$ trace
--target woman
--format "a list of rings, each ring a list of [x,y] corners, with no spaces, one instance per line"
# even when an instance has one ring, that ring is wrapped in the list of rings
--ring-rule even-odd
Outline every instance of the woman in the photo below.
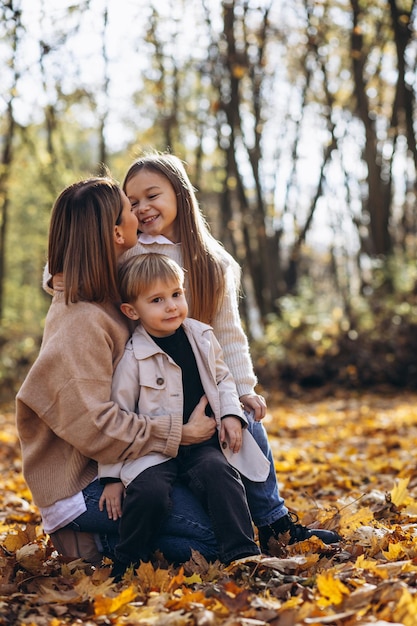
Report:
[[[40,510],[45,532],[49,533],[55,546],[63,555],[84,558],[94,563],[99,562],[103,553],[112,556],[112,548],[117,540],[118,523],[98,508],[102,489],[97,479],[97,463],[111,463],[132,459],[151,451],[172,454],[178,446],[204,441],[212,435],[211,420],[196,417],[179,429],[168,416],[154,420],[141,415],[123,412],[110,398],[113,371],[122,355],[129,335],[127,320],[118,309],[117,266],[119,258],[137,242],[138,223],[127,197],[110,178],[92,178],[71,185],[61,193],[54,204],[50,224],[48,258],[51,274],[64,274],[64,291],[56,293],[47,316],[40,353],[17,395],[17,425],[22,451],[24,477]],[[210,559],[216,556],[215,542],[206,517],[196,501],[187,497],[183,505],[183,491],[179,487],[173,498],[175,506],[155,545],[172,561],[183,561],[190,557],[190,548],[194,548]]]

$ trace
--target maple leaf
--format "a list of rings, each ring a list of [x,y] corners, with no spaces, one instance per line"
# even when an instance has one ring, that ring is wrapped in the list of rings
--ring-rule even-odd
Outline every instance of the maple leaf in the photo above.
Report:
[[[14,527],[9,528],[9,531],[2,543],[5,548],[10,552],[15,552],[22,547],[35,539],[33,527],[29,525],[24,529],[16,525],[12,526]]]
[[[404,504],[407,499],[408,495],[408,486],[410,479],[410,477],[398,480],[397,483],[393,488],[390,493],[390,499],[395,506],[399,507]]]
[[[44,548],[35,543],[29,543],[16,550],[16,561],[29,572],[36,573],[42,570],[46,556],[46,552]]]
[[[206,597],[203,591],[199,590],[195,591],[182,587],[181,593],[179,589],[176,593],[177,597],[171,599],[166,602],[166,607],[172,609],[176,610],[181,609],[186,609],[193,605],[198,604],[204,606],[207,602]]]
[[[190,575],[199,574],[206,581],[214,580],[218,577],[221,564],[218,560],[213,563],[209,563],[200,552],[199,552],[191,548],[191,557],[187,562],[183,564],[184,571]]]
[[[360,555],[356,560],[355,565],[356,568],[365,570],[371,572],[379,577],[384,579],[388,578],[388,574],[385,568],[380,568],[378,562],[374,560],[365,559],[364,555]]]
[[[187,585],[198,584],[202,582],[202,579],[200,575],[195,573],[190,576],[186,577],[184,577],[184,581]]]
[[[181,567],[177,575],[173,576],[169,583],[168,588],[170,591],[174,590],[179,587],[183,584],[185,580],[184,573],[184,569],[185,568]]]
[[[340,528],[340,532],[344,535],[349,535],[349,531],[350,532],[354,531],[361,526],[368,525],[374,518],[374,514],[368,507],[364,507],[359,510],[352,513],[353,512],[346,511],[340,518],[339,526]]]
[[[382,553],[387,560],[392,561],[397,561],[400,556],[404,556],[405,553],[404,548],[400,542],[398,543],[389,543],[388,546],[388,551],[386,551],[382,550]]]
[[[111,597],[102,595],[97,595],[94,600],[94,613],[98,616],[111,614],[117,612],[122,607],[136,598],[137,594],[137,590],[132,586],[130,586],[123,590],[115,596]]]
[[[304,555],[294,556],[288,558],[266,557],[259,558],[259,563],[264,567],[274,569],[284,574],[291,574],[295,572],[303,569],[306,565],[308,561]],[[227,568],[230,572],[236,566],[238,562],[234,562],[232,565]]]
[[[417,609],[417,598],[413,595],[406,589],[403,591],[399,601],[396,607],[393,612],[393,618],[400,623],[405,626],[415,626],[416,621]]]
[[[155,570],[151,562],[141,562],[139,567],[135,571],[137,575],[137,580],[138,588],[145,594],[152,591],[157,591],[159,592],[168,590],[171,582],[171,575],[168,570],[157,568]]]
[[[350,591],[346,585],[338,579],[334,577],[331,572],[326,572],[318,575],[316,580],[319,593],[320,591],[321,597],[318,601],[318,605],[322,607],[341,604],[344,598],[349,595]]]

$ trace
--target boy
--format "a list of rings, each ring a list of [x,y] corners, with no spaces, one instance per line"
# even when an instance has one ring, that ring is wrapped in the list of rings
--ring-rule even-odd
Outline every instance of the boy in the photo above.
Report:
[[[249,433],[245,430],[246,422],[233,379],[223,360],[221,349],[210,326],[187,317],[188,308],[184,293],[184,273],[175,261],[164,255],[151,253],[132,257],[121,266],[119,275],[120,281],[121,309],[128,318],[139,322],[116,369],[113,380],[112,398],[124,409],[133,410],[156,419],[162,415],[171,417],[171,436],[166,442],[166,454],[153,452],[152,448],[141,458],[110,466],[102,465],[99,469],[100,480],[107,482],[100,503],[113,517],[120,516],[122,489],[126,488],[120,524],[120,541],[116,547],[113,574],[118,579],[130,564],[149,559],[152,542],[170,506],[170,493],[173,482],[178,478],[185,482],[202,501],[209,513],[222,561],[228,563],[235,559],[261,553],[254,540],[252,523],[242,482],[237,469],[252,480],[261,481],[268,475],[269,463]]]

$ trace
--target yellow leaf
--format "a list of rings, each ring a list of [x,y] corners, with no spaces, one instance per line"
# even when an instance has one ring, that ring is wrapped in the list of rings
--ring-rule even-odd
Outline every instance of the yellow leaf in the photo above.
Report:
[[[137,592],[133,586],[128,587],[115,597],[110,597],[99,595],[94,599],[94,611],[95,615],[105,615],[113,613],[126,604],[132,601],[137,596]]]
[[[24,531],[17,527],[15,527],[10,531],[3,542],[4,547],[10,552],[15,552],[22,547],[28,543],[28,538]]]
[[[171,591],[175,590],[183,584],[185,580],[184,573],[184,569],[185,568],[181,567],[177,575],[174,576],[170,581],[168,586],[168,590]]]
[[[390,543],[388,546],[388,551],[382,551],[382,552],[386,559],[390,561],[394,561],[398,560],[399,557],[404,555],[404,550],[401,544],[402,543]]]
[[[294,596],[284,602],[280,608],[280,612],[284,612],[286,610],[293,609],[299,607],[302,603],[303,599],[299,596]]]
[[[191,605],[197,604],[206,605],[207,603],[206,597],[203,591],[193,591],[183,587],[183,595],[177,598],[170,599],[166,604],[166,607],[172,610],[187,609]]]
[[[333,576],[331,572],[326,572],[317,576],[317,587],[322,597],[318,601],[319,606],[324,607],[330,605],[338,605],[343,601],[344,597],[350,595],[350,590],[338,579]]]
[[[357,559],[355,565],[356,568],[365,570],[374,574],[383,579],[387,579],[388,575],[387,571],[379,566],[377,561],[371,560],[366,560],[364,555],[360,555]]]
[[[292,545],[289,549],[292,554],[304,554],[308,557],[314,550],[321,551],[325,546],[322,540],[314,535],[309,538],[303,541],[298,542]]]
[[[391,500],[396,507],[401,506],[405,501],[408,495],[408,486],[410,478],[400,479],[391,491],[390,494]]]
[[[368,507],[364,507],[359,510],[351,514],[347,513],[341,516],[340,523],[340,531],[342,535],[348,531],[353,531],[359,527],[367,524],[374,519],[374,514]]]
[[[406,589],[402,594],[399,602],[392,615],[392,617],[395,621],[400,622],[405,626],[415,626],[415,617],[417,614],[417,599]]]
[[[202,582],[201,576],[199,574],[193,573],[191,576],[187,577],[184,578],[184,582],[189,585],[191,585],[195,583],[199,583],[198,584]]]

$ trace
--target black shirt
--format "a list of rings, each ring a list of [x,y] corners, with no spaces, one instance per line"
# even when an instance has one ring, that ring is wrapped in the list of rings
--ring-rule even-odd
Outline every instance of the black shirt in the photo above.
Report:
[[[190,343],[183,328],[181,326],[175,333],[166,337],[152,337],[156,344],[166,353],[167,353],[182,370],[183,398],[183,404],[184,408],[183,417],[183,423],[187,422],[192,412],[204,394],[204,390],[194,354]],[[212,415],[211,409],[207,405],[206,415]]]

